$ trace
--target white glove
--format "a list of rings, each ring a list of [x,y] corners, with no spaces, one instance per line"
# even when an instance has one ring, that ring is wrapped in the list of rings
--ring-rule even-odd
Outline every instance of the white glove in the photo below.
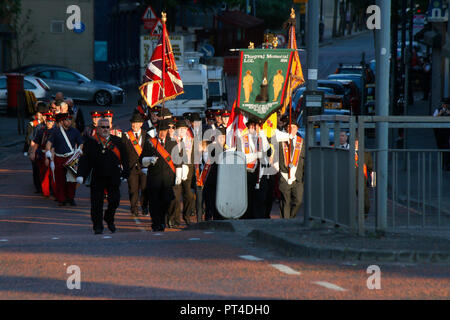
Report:
[[[48,150],[48,152],[47,150],[45,154],[47,158],[51,158],[52,156],[52,154],[50,150]]]
[[[188,174],[189,172],[189,167],[186,165],[182,165],[182,173],[181,178],[182,176],[182,181],[188,180],[187,179]]]
[[[27,157],[28,156],[28,152],[24,152],[24,156]]]
[[[146,168],[142,168],[141,170],[142,174],[143,172],[146,176],[148,172],[148,169]]]
[[[150,157],[150,163],[153,165],[155,165],[158,159],[158,157]]]
[[[54,161],[51,161],[50,164],[50,168],[53,172],[55,170],[55,166]]]
[[[80,176],[76,178],[76,182],[80,184],[80,185],[83,184],[84,180],[85,179],[81,176]]]
[[[151,138],[155,138],[156,136],[156,130],[153,126],[153,128],[149,129],[148,134]]]
[[[142,159],[142,163],[143,167],[148,167],[151,161],[151,159],[150,161],[151,157],[145,157]]]
[[[176,174],[175,185],[180,185],[182,181],[182,169],[183,168],[180,167],[176,168]]]
[[[127,179],[122,177],[120,178],[121,180],[121,182],[127,182]]]

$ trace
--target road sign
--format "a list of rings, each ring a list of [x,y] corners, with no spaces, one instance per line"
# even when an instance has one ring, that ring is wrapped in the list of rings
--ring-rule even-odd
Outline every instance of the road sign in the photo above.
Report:
[[[141,18],[144,23],[144,28],[148,30],[152,30],[156,27],[155,26],[159,20],[151,6],[148,6]]]
[[[151,35],[154,36],[161,36],[163,31],[163,27],[162,23],[160,19],[158,19],[157,23],[156,23],[151,32]]]
[[[213,57],[215,52],[214,47],[209,44],[205,43],[200,50],[204,55],[204,56],[208,58]]]
[[[428,10],[428,21],[431,22],[444,22],[448,21],[448,12],[447,8],[445,8],[444,9],[442,0],[434,0],[430,2]]]

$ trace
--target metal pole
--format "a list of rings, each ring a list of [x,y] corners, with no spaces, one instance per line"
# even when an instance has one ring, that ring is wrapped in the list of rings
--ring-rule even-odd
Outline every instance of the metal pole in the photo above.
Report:
[[[381,29],[375,31],[376,43],[375,51],[376,57],[376,105],[376,115],[381,116],[389,116],[389,92],[390,48],[390,30],[391,0],[377,0],[377,4],[380,8],[381,14]],[[376,206],[377,210],[376,225],[376,233],[385,234],[387,226],[387,195],[388,151],[388,122],[380,122],[376,124],[377,136],[377,149],[380,150],[377,154],[378,173],[377,174],[377,193]]]
[[[318,61],[319,39],[319,1],[308,1],[308,14],[307,37],[307,63],[308,71],[307,86],[307,90],[317,90]]]

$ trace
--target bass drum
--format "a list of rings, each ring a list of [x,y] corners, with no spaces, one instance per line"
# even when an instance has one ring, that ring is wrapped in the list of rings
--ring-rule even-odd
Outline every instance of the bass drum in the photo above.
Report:
[[[218,211],[224,218],[231,219],[237,219],[243,215],[247,208],[247,177],[245,159],[244,153],[237,151],[224,151],[218,161],[218,169],[216,195],[216,207]]]

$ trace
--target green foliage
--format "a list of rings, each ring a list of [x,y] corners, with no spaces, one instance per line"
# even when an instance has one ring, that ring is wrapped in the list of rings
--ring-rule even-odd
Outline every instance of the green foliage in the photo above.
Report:
[[[21,0],[1,0],[0,3],[0,23],[10,23],[11,19],[15,16],[21,13]]]
[[[264,20],[266,28],[272,30],[278,30],[282,29],[283,22],[284,22],[290,17],[291,9],[294,4],[290,1],[268,0],[258,0],[256,6],[256,16],[259,18]]]
[[[17,67],[22,66],[24,62],[30,53],[34,45],[38,40],[38,34],[34,30],[34,28],[30,21],[31,21],[32,10],[28,8],[28,11],[23,15],[19,13],[15,14],[12,18],[11,27],[15,34],[14,38],[12,41],[12,46],[13,56],[15,59]]]

